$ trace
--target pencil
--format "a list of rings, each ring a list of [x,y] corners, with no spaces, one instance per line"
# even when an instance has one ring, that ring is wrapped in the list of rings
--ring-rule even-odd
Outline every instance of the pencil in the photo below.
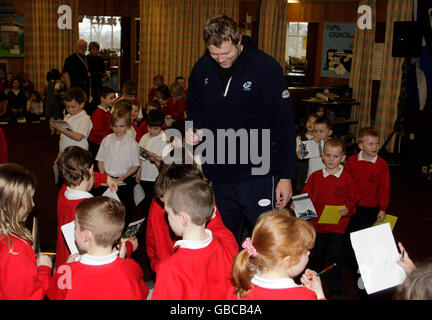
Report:
[[[50,252],[41,252],[45,255],[56,255],[56,253]]]
[[[331,269],[335,266],[336,266],[336,263],[333,263],[332,265],[324,269],[315,275],[318,277],[323,273]]]

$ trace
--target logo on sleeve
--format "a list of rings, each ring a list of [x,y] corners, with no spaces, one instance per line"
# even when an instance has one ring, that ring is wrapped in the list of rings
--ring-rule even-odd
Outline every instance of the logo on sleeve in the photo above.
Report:
[[[244,83],[243,86],[243,91],[251,91],[252,82],[250,81],[248,81]]]
[[[206,86],[208,83],[208,78],[204,78],[204,85]]]
[[[282,98],[283,98],[285,99],[290,97],[290,91],[286,89],[286,91],[285,89],[282,93]]]

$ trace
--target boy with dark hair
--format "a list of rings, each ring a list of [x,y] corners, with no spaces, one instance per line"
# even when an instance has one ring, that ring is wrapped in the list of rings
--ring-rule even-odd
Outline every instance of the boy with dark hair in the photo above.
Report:
[[[224,299],[231,284],[231,272],[233,259],[238,250],[233,252],[230,244],[206,227],[207,222],[211,219],[214,211],[214,194],[209,184],[199,178],[185,178],[177,181],[169,186],[164,194],[165,211],[171,230],[181,239],[174,244],[178,249],[172,256],[160,263],[153,293],[152,299],[205,300]],[[234,237],[232,241],[236,245]]]
[[[119,252],[115,248],[119,241],[125,224],[125,208],[119,201],[106,197],[97,197],[85,200],[78,205],[76,211],[76,217],[75,240],[80,251],[86,252],[81,255],[79,261],[75,261],[76,257],[73,255],[68,259],[67,264],[60,267],[53,277],[46,295],[51,299],[60,300],[143,300],[147,298],[149,290],[143,280],[143,271],[134,260],[119,258]]]
[[[91,119],[93,127],[88,139],[89,141],[89,150],[95,158],[100,145],[104,137],[111,133],[110,124],[109,120],[111,115],[111,109],[114,103],[115,95],[115,90],[110,87],[103,86],[99,90],[98,94],[99,94],[100,103],[96,109],[92,114]]]
[[[101,174],[93,171],[93,161],[92,156],[89,151],[77,146],[71,146],[66,148],[59,158],[58,163],[59,170],[64,180],[64,184],[59,191],[57,201],[57,238],[56,261],[56,267],[58,267],[66,261],[70,254],[69,250],[66,244],[61,228],[64,225],[75,220],[75,210],[77,205],[84,199],[94,197],[89,191],[94,187],[99,187],[101,183],[107,183],[111,190],[117,191],[117,187],[113,179],[105,174]]]

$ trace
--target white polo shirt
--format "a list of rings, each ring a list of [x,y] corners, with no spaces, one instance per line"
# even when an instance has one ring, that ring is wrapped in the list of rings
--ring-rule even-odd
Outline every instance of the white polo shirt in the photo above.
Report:
[[[87,114],[85,110],[83,110],[77,114],[73,116],[69,114],[66,115],[63,120],[67,122],[72,128],[74,132],[77,132],[85,136],[79,141],[70,138],[63,134],[60,135],[60,139],[59,146],[60,153],[62,153],[66,147],[71,146],[79,146],[87,150],[88,150],[88,143],[87,139],[93,127],[91,119]]]
[[[140,140],[139,145],[143,147],[151,152],[157,154],[155,155],[161,156],[164,149],[168,144],[165,134],[162,131],[158,136],[153,137],[148,133],[143,136]],[[143,181],[155,181],[159,173],[159,171],[156,165],[147,160],[140,159],[141,175],[140,179]]]

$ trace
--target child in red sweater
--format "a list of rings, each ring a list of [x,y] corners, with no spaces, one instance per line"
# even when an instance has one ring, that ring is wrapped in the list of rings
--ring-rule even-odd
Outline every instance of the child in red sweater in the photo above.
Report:
[[[36,179],[33,174],[24,168],[16,164],[8,163],[0,165],[0,252],[0,300],[42,300],[45,296],[49,281],[51,277],[51,267],[52,263],[49,257],[41,253],[36,256],[32,247],[33,241],[31,233],[24,227],[24,223],[29,213],[34,206],[33,200],[36,184]]]
[[[358,200],[357,191],[351,177],[341,164],[346,159],[344,143],[339,138],[333,138],[325,142],[322,157],[325,168],[314,172],[309,178],[301,193],[308,193],[315,207],[318,217],[310,220],[317,233],[316,245],[311,256],[311,267],[315,270],[321,270],[339,261],[345,233],[351,216],[355,215],[355,205]],[[333,298],[339,297],[342,290],[342,284],[339,262],[336,266],[322,276],[327,282],[327,286]],[[340,218],[339,222],[335,224],[318,223],[322,213],[326,205],[339,206],[344,206],[344,208],[339,210]]]
[[[390,185],[389,169],[385,160],[378,156],[380,142],[378,133],[374,128],[367,127],[360,130],[358,138],[358,145],[361,151],[357,154],[350,157],[345,165],[345,169],[350,175],[356,185],[359,194],[360,200],[356,207],[356,213],[350,221],[347,231],[347,233],[353,232],[370,227],[377,221],[384,221],[386,215],[386,211],[389,203]],[[353,272],[357,272],[357,265],[350,241],[347,236],[345,246],[348,266]]]
[[[314,271],[306,269],[301,279],[303,286],[299,285],[292,279],[303,272],[308,262],[310,251],[313,247],[316,235],[313,227],[306,221],[293,217],[283,209],[263,213],[258,220],[252,233],[252,237],[245,240],[242,246],[245,250],[241,251],[235,258],[233,264],[233,280],[234,288],[228,293],[228,298],[232,299],[253,300],[310,300],[325,299],[320,279]]]
[[[58,163],[60,171],[65,183],[61,188],[58,195],[57,204],[57,237],[56,260],[56,268],[65,263],[70,254],[61,229],[62,226],[75,220],[75,210],[78,204],[85,199],[93,197],[89,192],[93,187],[97,188],[103,183],[107,183],[110,188],[113,192],[117,191],[117,186],[113,179],[105,174],[101,174],[93,171],[93,160],[90,152],[82,148],[75,146],[71,146],[66,148],[60,157]]]
[[[110,123],[111,109],[114,103],[115,97],[115,90],[109,87],[104,86],[99,89],[99,93],[100,103],[96,109],[92,114],[91,119],[93,126],[88,139],[89,143],[89,150],[95,158],[100,145],[104,137],[111,133]]]
[[[154,288],[152,299],[185,300],[207,300],[224,299],[231,284],[231,273],[232,263],[235,253],[231,249],[233,245],[237,245],[234,239],[232,244],[227,241],[216,233],[211,231],[205,226],[214,213],[214,195],[209,184],[199,178],[183,178],[170,185],[164,194],[165,209],[171,230],[181,239],[174,244],[176,250],[174,254],[160,263]]]
[[[142,270],[134,260],[120,258],[116,246],[120,239],[125,222],[125,208],[120,202],[108,197],[94,197],[83,201],[76,207],[76,215],[75,240],[80,251],[86,253],[82,255],[71,255],[66,264],[59,267],[51,280],[47,294],[48,298],[58,300],[142,300],[147,298],[149,290],[144,282]]]
[[[180,83],[174,82],[170,87],[170,92],[171,96],[168,100],[166,104],[166,110],[167,114],[166,115],[167,119],[173,119],[169,121],[180,119],[184,119],[185,117],[186,104],[185,100],[186,98],[186,94],[184,88]]]

